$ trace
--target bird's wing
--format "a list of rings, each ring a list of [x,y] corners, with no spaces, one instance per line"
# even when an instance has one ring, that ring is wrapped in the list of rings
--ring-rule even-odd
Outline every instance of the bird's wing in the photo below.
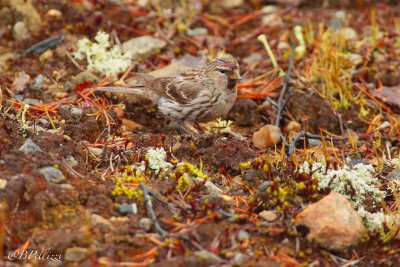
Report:
[[[170,77],[156,78],[149,82],[146,86],[155,92],[162,97],[175,101],[183,105],[189,104],[193,99],[197,97],[199,93],[203,86],[194,78],[186,77],[182,77]]]
[[[135,88],[129,87],[104,87],[88,88],[88,90],[95,91],[107,92],[120,93],[124,93],[140,95],[144,92],[143,91],[141,88],[143,88],[143,86],[139,86]]]

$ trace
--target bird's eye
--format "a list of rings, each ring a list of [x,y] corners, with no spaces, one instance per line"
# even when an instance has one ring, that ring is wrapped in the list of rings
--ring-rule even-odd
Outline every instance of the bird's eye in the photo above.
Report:
[[[218,69],[220,73],[226,74],[228,71],[229,70],[223,69]]]

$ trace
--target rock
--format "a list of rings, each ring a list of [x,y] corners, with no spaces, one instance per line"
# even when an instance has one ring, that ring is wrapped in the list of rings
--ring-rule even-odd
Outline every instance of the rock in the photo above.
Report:
[[[73,118],[78,119],[82,116],[83,112],[83,110],[79,108],[75,107],[73,107],[70,109],[70,113]]]
[[[39,75],[35,77],[35,78],[32,82],[32,83],[30,87],[34,90],[42,90],[43,88],[44,83],[45,79],[45,77],[43,75],[39,74]]]
[[[263,211],[259,213],[259,217],[263,219],[268,222],[272,222],[276,220],[278,217],[278,215],[274,212],[273,211],[263,210]]]
[[[206,181],[204,185],[206,187],[209,194],[215,196],[220,196],[223,192],[223,190],[218,187],[213,183],[210,181]],[[196,182],[200,183],[204,183],[204,179],[200,178],[195,178]]]
[[[42,53],[39,57],[39,61],[42,62],[47,61],[53,58],[54,52],[51,50],[46,50],[46,51]]]
[[[73,156],[67,156],[65,162],[66,160],[66,164],[70,167],[72,168],[77,166],[78,164],[78,163]]]
[[[25,98],[22,102],[26,105],[40,105],[42,103],[39,99],[29,98]]]
[[[16,57],[16,54],[12,52],[7,52],[0,55],[0,70],[1,70],[5,67],[8,60]]]
[[[356,31],[352,28],[348,27],[346,27],[340,30],[340,32],[341,36],[346,40],[356,40],[358,39],[358,35]]]
[[[329,28],[333,29],[334,30],[339,30],[343,28],[347,23],[348,25],[346,17],[347,15],[345,11],[341,10],[338,11],[336,11],[333,18],[332,19],[329,23]]]
[[[23,21],[20,21],[16,23],[13,28],[13,36],[16,41],[22,41],[28,39],[30,36],[29,30],[28,29]]]
[[[289,43],[284,41],[280,41],[278,44],[277,48],[280,50],[287,50],[291,48],[290,44]]]
[[[191,36],[206,35],[208,34],[208,30],[205,28],[201,27],[197,27],[193,29],[188,29],[187,32],[188,35]]]
[[[348,60],[349,58],[350,62],[357,66],[358,65],[362,64],[364,61],[363,57],[360,54],[352,53],[348,55]]]
[[[45,17],[52,17],[54,18],[61,19],[62,17],[63,16],[61,11],[56,9],[50,9],[45,15]]]
[[[245,260],[245,256],[241,253],[236,253],[233,258],[230,262],[233,266],[242,266]]]
[[[271,182],[269,181],[265,181],[259,186],[258,190],[262,193],[263,193],[268,189],[271,184]]]
[[[74,190],[75,188],[70,184],[60,184],[59,187],[65,190]]]
[[[146,232],[149,232],[152,226],[152,222],[151,219],[147,218],[141,218],[139,221],[139,225],[142,230]]]
[[[279,7],[274,5],[266,5],[268,6],[264,6],[261,10],[262,13],[267,14],[277,12],[279,9]]]
[[[219,4],[224,8],[229,9],[238,7],[242,5],[243,4],[243,0],[221,0]]]
[[[6,188],[8,181],[4,179],[0,179],[0,190],[4,190]]]
[[[123,118],[121,118],[122,125],[124,125],[127,131],[131,130],[143,128],[143,125],[140,124],[135,122],[135,121]]]
[[[358,213],[352,208],[350,203],[344,195],[334,192],[333,192],[316,203],[310,205],[295,217],[295,225],[308,228],[309,232],[306,236],[308,240],[312,240],[324,248],[336,251],[342,251],[351,246],[357,245],[365,233],[365,228],[363,224],[362,219]]]
[[[91,214],[91,222],[95,225],[102,225],[107,227],[108,228],[113,228],[113,226],[111,222],[103,217],[97,214]]]
[[[187,54],[178,60],[172,63],[165,67],[152,72],[149,74],[155,77],[175,76],[185,71],[201,67],[202,66],[206,63],[203,59]]]
[[[301,129],[301,124],[295,121],[290,121],[287,125],[286,127],[289,132],[292,131],[299,132]]]
[[[32,3],[32,0],[12,0],[14,1],[10,1],[10,6],[14,9],[24,17],[24,22],[26,26],[31,33],[38,32],[39,32],[41,24],[41,19],[39,14],[35,8]]]
[[[83,83],[81,82],[89,81],[87,82],[97,83],[99,80],[99,78],[90,71],[88,70],[86,70],[78,74],[72,78],[72,83],[74,86]]]
[[[272,146],[279,143],[281,139],[280,135],[281,133],[280,128],[276,126],[272,125],[265,125],[256,132],[253,134],[252,141],[255,147],[262,149]]]
[[[62,172],[58,169],[54,167],[44,167],[40,169],[39,170],[39,171],[44,177],[47,181],[55,183],[61,183],[65,181],[66,179]]]
[[[27,85],[31,80],[30,76],[24,72],[23,71],[19,73],[18,73],[12,84],[12,88],[14,92],[18,93],[22,93],[26,87]]]
[[[26,139],[24,143],[19,149],[19,151],[21,151],[25,153],[38,152],[43,152],[41,148],[37,145],[29,138],[27,139]]]
[[[125,53],[129,53],[131,54],[133,59],[142,59],[155,54],[161,49],[165,47],[167,45],[166,41],[165,41],[161,39],[149,36],[142,36],[140,37],[136,37],[127,41],[122,44],[122,51]]]
[[[136,203],[129,204],[123,203],[125,204],[120,204],[118,207],[119,212],[124,215],[131,214],[137,214],[137,207]]]
[[[256,62],[262,60],[263,57],[262,56],[260,53],[255,52],[248,56],[243,59],[243,62],[247,64],[252,64],[250,63]]]
[[[148,6],[149,4],[149,0],[137,0],[137,5],[141,7],[142,8],[144,8]]]
[[[243,230],[239,230],[237,236],[238,241],[243,242],[248,241],[250,237],[248,233],[249,232],[247,232]]]
[[[88,150],[93,156],[98,157],[102,154],[103,150],[102,148],[90,147],[87,148]]]
[[[207,262],[209,262],[219,266],[223,261],[224,260],[215,254],[207,250],[200,250],[200,251],[193,252],[195,256],[205,260],[207,260]]]
[[[262,17],[262,25],[269,26],[267,27],[279,28],[284,26],[284,23],[282,19],[282,17],[275,13],[271,13]]]
[[[319,139],[308,139],[308,142],[309,146],[314,147],[318,146],[322,144],[322,141]]]
[[[80,262],[85,260],[88,256],[88,250],[87,248],[75,247],[71,247],[73,248],[69,248],[65,251],[64,260],[68,262]]]

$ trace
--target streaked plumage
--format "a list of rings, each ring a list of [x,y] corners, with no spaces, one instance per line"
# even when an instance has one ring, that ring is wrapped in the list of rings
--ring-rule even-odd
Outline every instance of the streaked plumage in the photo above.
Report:
[[[181,122],[192,122],[196,123],[209,121],[227,114],[233,105],[237,95],[237,81],[242,78],[240,76],[238,63],[234,60],[226,58],[218,58],[201,68],[185,72],[175,77],[163,77],[157,78],[147,75],[143,75],[138,80],[138,84],[131,88],[125,87],[108,87],[94,88],[91,90],[134,94],[143,96],[150,99],[158,108],[161,115],[167,118]]]

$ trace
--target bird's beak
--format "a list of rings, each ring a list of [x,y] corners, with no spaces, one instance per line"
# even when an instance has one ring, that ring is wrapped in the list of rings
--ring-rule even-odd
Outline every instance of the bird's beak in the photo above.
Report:
[[[229,79],[234,80],[241,80],[242,78],[238,69],[233,69],[233,72],[232,70],[230,77],[229,75]]]

